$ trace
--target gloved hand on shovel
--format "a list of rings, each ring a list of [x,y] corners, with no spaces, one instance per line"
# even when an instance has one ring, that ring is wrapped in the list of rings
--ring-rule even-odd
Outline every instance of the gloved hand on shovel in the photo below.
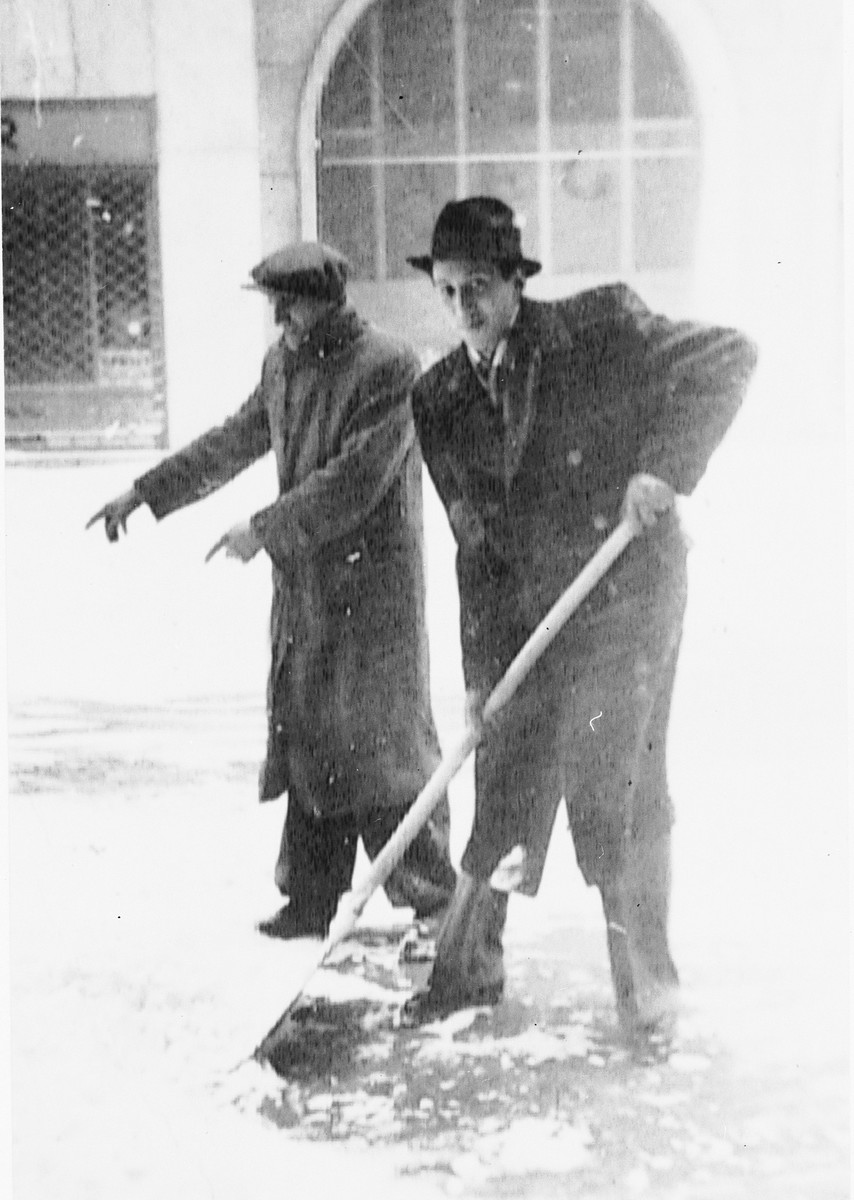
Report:
[[[641,473],[631,477],[627,486],[622,507],[622,516],[631,522],[637,535],[654,526],[660,515],[674,507],[676,494],[673,488],[663,480],[653,475]]]

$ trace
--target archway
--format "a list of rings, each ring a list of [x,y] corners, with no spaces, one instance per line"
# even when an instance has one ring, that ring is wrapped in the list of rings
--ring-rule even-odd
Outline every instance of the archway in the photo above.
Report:
[[[443,334],[426,294],[403,265],[406,254],[422,249],[440,204],[452,196],[491,190],[507,199],[522,216],[526,246],[546,264],[538,290],[558,294],[617,276],[635,284],[653,304],[676,311],[688,308],[711,243],[719,271],[719,248],[732,204],[733,147],[722,132],[734,124],[722,98],[729,94],[722,62],[706,29],[669,0],[536,0],[526,5],[510,0],[419,0],[408,5],[352,0],[340,7],[320,42],[303,93],[299,134],[302,235],[334,241],[354,258],[354,295],[373,317],[426,346],[438,349]]]

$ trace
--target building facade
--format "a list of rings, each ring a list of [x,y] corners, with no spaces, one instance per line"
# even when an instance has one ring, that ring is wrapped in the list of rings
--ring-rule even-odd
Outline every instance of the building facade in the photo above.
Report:
[[[841,120],[841,4],[825,0],[497,0],[218,0],[217,5],[161,0],[2,0],[4,354],[7,444],[34,449],[161,447],[178,444],[234,408],[253,385],[271,326],[262,300],[239,287],[259,256],[287,240],[321,236],[351,258],[354,300],[371,318],[416,343],[426,362],[447,347],[449,333],[424,277],[416,277],[404,260],[427,246],[434,217],[446,199],[485,192],[502,196],[521,216],[525,248],[545,264],[535,290],[556,295],[609,279],[628,280],[653,306],[738,322],[772,345],[770,368],[788,381],[813,379],[798,345],[833,376],[841,345],[841,224],[839,215]],[[835,420],[831,398],[819,419]]]

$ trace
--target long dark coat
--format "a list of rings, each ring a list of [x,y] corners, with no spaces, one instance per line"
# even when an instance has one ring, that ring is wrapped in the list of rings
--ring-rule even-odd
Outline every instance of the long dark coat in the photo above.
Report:
[[[627,287],[615,284],[549,304],[523,300],[491,395],[462,345],[425,374],[413,390],[413,412],[424,458],[456,534],[464,676],[468,687],[491,689],[542,617],[618,522],[627,482],[642,471],[667,480],[678,493],[691,493],[736,412],[755,360],[754,346],[736,332],[671,321],[652,314]],[[675,515],[660,519],[653,532],[635,540],[579,611],[510,707],[499,731],[478,751],[475,826],[462,867],[484,879],[515,844],[526,845],[530,864],[521,891],[536,893],[555,813],[562,794],[577,789],[567,800],[580,863],[590,883],[618,872],[628,779],[622,779],[606,812],[607,776],[637,763],[638,739],[655,727],[663,739],[685,598],[685,546]],[[663,782],[664,747],[655,747],[655,769]],[[603,719],[586,728],[602,707]],[[581,735],[597,748],[585,751]]]
[[[294,355],[280,340],[266,354],[259,386],[236,414],[169,458],[135,483],[157,518],[210,494],[272,448],[277,461],[279,498],[251,521],[273,563],[268,750],[259,785],[262,800],[288,792],[317,817],[357,813],[375,805],[402,806],[411,802],[440,760],[431,710],[424,602],[421,464],[407,395],[419,365],[411,350],[375,331],[348,309],[342,309]]]

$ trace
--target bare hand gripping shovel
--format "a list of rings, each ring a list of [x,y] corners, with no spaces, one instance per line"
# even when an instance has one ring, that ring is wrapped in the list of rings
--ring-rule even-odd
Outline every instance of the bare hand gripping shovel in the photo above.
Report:
[[[448,752],[366,874],[355,889],[342,896],[326,937],[311,968],[300,981],[281,1016],[254,1051],[254,1058],[263,1060],[269,1057],[283,1037],[291,1009],[312,977],[321,967],[333,949],[350,934],[372,893],[383,884],[446,791],[448,785],[483,738],[485,726],[507,703],[570,617],[617,559],[639,530],[627,519],[621,522],[545,616],[513,661],[484,704],[482,725],[469,728]]]

